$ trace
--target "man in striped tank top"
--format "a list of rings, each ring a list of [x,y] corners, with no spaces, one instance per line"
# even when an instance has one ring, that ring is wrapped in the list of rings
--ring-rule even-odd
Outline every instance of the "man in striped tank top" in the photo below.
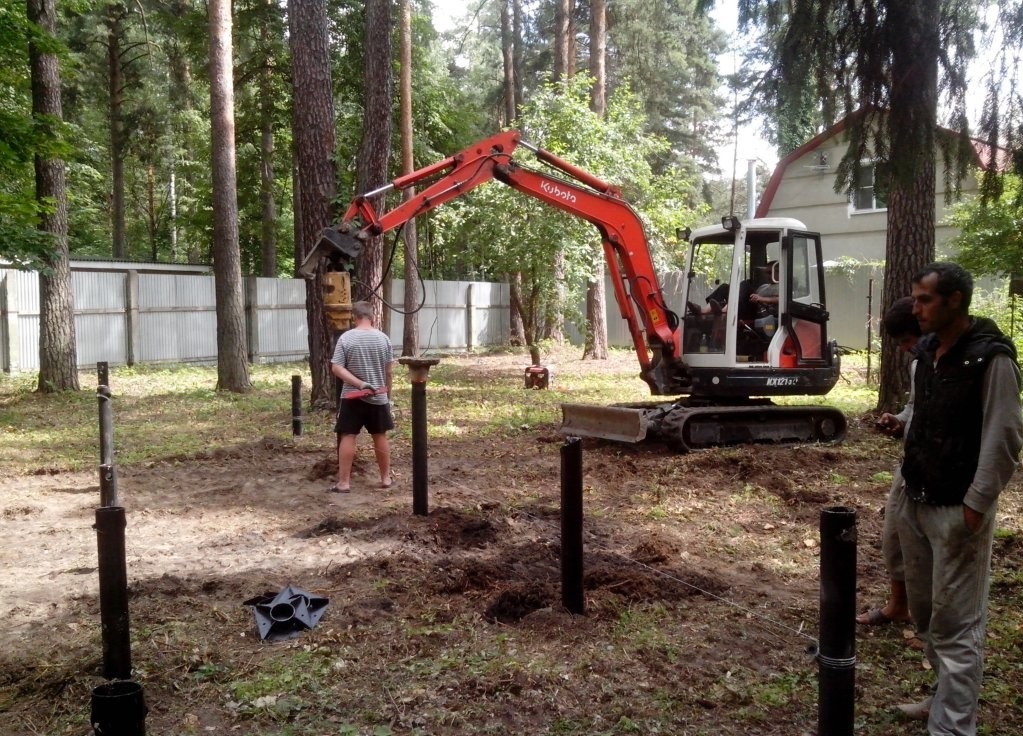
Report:
[[[390,400],[392,385],[393,350],[389,338],[373,325],[373,309],[367,301],[354,302],[352,309],[355,326],[341,335],[337,341],[331,364],[331,373],[344,382],[335,428],[338,439],[338,480],[329,490],[342,493],[350,491],[352,466],[357,446],[357,436],[364,427],[371,436],[382,488],[389,488],[392,481],[390,465],[390,446],[387,432],[393,428]]]

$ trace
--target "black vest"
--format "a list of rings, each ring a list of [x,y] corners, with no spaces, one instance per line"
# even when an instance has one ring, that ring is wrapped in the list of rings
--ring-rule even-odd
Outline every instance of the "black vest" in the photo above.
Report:
[[[905,444],[905,453],[902,469],[907,495],[914,500],[933,505],[956,505],[962,503],[977,470],[982,424],[982,387],[985,370],[996,354],[1005,353],[1015,360],[1015,348],[992,321],[985,318],[974,318],[970,327],[935,366],[934,359],[938,339],[933,335],[923,339],[914,377],[913,415]]]

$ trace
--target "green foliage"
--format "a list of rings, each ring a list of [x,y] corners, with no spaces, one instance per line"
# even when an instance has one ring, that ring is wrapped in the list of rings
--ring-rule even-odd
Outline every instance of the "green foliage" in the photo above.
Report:
[[[47,205],[36,202],[34,184],[33,160],[36,153],[64,153],[60,135],[63,130],[58,121],[34,121],[32,116],[31,87],[28,52],[30,41],[41,47],[59,54],[61,48],[54,40],[44,35],[27,20],[24,4],[6,3],[0,7],[0,132],[0,217],[0,257],[26,267],[44,267],[52,245],[51,238],[37,229],[40,213]]]
[[[1023,233],[1019,224],[1023,221],[1023,189],[1019,175],[1007,174],[1003,178],[1000,197],[986,202],[978,198],[959,203],[954,209],[950,222],[961,233],[949,243],[957,250],[957,262],[976,276],[990,275],[997,276],[1023,275]]]
[[[690,160],[698,161],[705,170],[715,165],[715,148],[722,140],[721,128],[726,104],[719,96],[720,79],[717,67],[717,56],[725,51],[725,38],[694,1],[668,2],[661,0],[623,0],[608,4],[608,87],[612,92],[623,87],[634,89],[646,119],[645,132],[668,141],[669,147],[658,152],[651,162],[656,171],[666,173]]]
[[[598,273],[603,260],[593,256],[600,240],[591,224],[499,184],[489,184],[435,212],[434,243],[435,253],[430,274],[434,278],[501,278],[504,273],[523,273],[525,319],[534,329],[555,306],[554,258],[557,251],[565,255],[567,287],[574,303],[580,301],[586,282]],[[691,200],[695,189],[690,179],[674,169],[663,175],[655,174],[650,162],[667,150],[667,141],[645,133],[645,120],[640,104],[627,88],[622,88],[611,97],[603,120],[588,108],[589,77],[581,74],[566,82],[542,85],[522,110],[520,122],[524,138],[596,176],[620,187],[627,202],[640,214],[655,263],[663,268],[670,262],[669,247],[674,241],[675,228],[691,224],[696,214],[685,204]],[[520,147],[517,160],[527,167],[538,166],[533,155]]]

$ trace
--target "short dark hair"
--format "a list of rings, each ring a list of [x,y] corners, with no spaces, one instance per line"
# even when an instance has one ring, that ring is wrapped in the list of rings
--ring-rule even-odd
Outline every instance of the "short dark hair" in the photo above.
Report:
[[[882,322],[883,328],[888,337],[897,338],[907,335],[920,336],[921,332],[918,321],[913,314],[913,297],[907,296],[895,301],[885,313]]]
[[[912,278],[912,283],[918,283],[932,273],[938,274],[936,290],[939,295],[946,299],[956,291],[960,292],[962,296],[961,310],[967,314],[972,300],[973,286],[973,277],[968,271],[957,264],[948,262],[932,262],[923,267]]]
[[[374,316],[372,305],[367,301],[358,301],[353,303],[352,308],[352,313],[356,320],[367,318],[372,320]]]

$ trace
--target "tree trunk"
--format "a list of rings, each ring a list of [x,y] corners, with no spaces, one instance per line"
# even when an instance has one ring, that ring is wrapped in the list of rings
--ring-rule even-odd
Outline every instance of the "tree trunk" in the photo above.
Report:
[[[124,165],[125,149],[123,115],[123,80],[120,41],[123,30],[122,26],[125,10],[123,4],[115,3],[108,7],[107,26],[109,118],[111,166],[111,185],[112,257],[116,259],[128,259],[126,232]]]
[[[262,45],[265,55],[263,68],[260,74],[260,106],[261,128],[260,166],[261,230],[261,263],[260,272],[263,277],[273,278],[277,276],[276,230],[277,218],[274,190],[274,137],[273,114],[273,57],[271,50],[268,25],[264,25],[261,31]],[[272,4],[274,0],[267,0]]]
[[[191,60],[180,39],[175,39],[167,47],[169,73],[170,77],[169,98],[175,109],[187,114],[194,108]],[[171,161],[170,186],[170,232],[172,261],[177,261],[180,255],[179,236],[182,229],[182,220],[187,224],[183,232],[188,233],[187,225],[190,209],[186,199],[183,207],[179,199],[179,162],[195,160],[186,137],[182,142],[184,150],[181,154],[174,153]],[[196,241],[192,239],[185,243],[185,258],[190,264],[199,262],[201,254]],[[190,11],[188,3],[179,1],[171,4],[170,11],[176,22],[181,21]],[[187,168],[186,174],[181,178],[184,190],[188,187]],[[184,208],[186,217],[181,217]]]
[[[570,55],[572,46],[570,37],[572,0],[555,0],[554,57],[553,78],[554,82],[566,80],[570,77],[571,71]],[[566,284],[567,272],[566,257],[563,248],[559,247],[555,253],[552,266],[555,283],[554,301],[546,316],[544,334],[557,343],[564,342],[563,315],[566,298]]]
[[[357,186],[360,193],[374,189],[386,183],[390,150],[392,89],[391,85],[390,0],[367,0],[365,5],[366,19],[365,98],[366,102],[362,135],[357,163]],[[353,290],[357,299],[369,300],[373,303],[376,323],[381,324],[383,312],[382,294],[377,293],[382,287],[383,276],[382,237],[374,237],[369,240],[357,262]],[[379,212],[382,208],[383,199],[382,195],[370,200]]]
[[[560,81],[570,76],[570,60],[571,40],[570,36],[572,0],[555,0],[554,49],[554,58],[553,81]]]
[[[940,56],[938,24],[939,14],[929,10],[930,3],[919,0],[891,3],[891,26],[905,31],[893,51],[891,101],[888,121],[891,152],[899,152],[899,167],[891,169],[886,242],[886,260],[882,307],[886,311],[894,301],[909,294],[913,274],[935,258],[935,134],[937,122],[937,60]],[[880,381],[877,410],[894,412],[904,404],[909,381],[904,357],[890,338],[882,339]]]
[[[73,298],[68,243],[68,209],[64,161],[37,153],[34,160],[36,201],[41,205],[39,229],[52,237],[52,249],[46,261],[50,271],[40,271],[39,366],[37,390],[44,393],[79,390],[74,322]],[[51,51],[45,51],[31,41],[29,47],[32,94],[32,108],[35,125],[52,140],[57,140],[60,132],[55,122],[63,119],[58,57]],[[27,0],[27,15],[47,36],[54,36],[56,29],[55,0]]]
[[[156,208],[156,174],[154,164],[148,164],[146,168],[147,176],[146,192],[147,194],[147,233],[149,241],[151,260],[155,262],[158,261],[158,220]]]
[[[400,64],[401,156],[401,174],[408,174],[414,170],[413,128],[412,49],[411,0],[399,0],[401,56]],[[419,352],[419,336],[418,307],[419,297],[418,248],[416,222],[414,218],[406,223],[404,230],[404,314],[402,356],[416,356]],[[410,187],[403,192],[403,200],[408,201],[415,195],[414,187]]]
[[[504,87],[504,105],[505,125],[510,127],[517,116],[515,93],[514,54],[514,37],[513,39],[511,0],[502,0],[501,9],[501,38]]]
[[[521,289],[521,272],[516,272],[508,275],[510,298],[510,344],[514,346],[522,346],[526,345],[524,324],[522,312]]]
[[[604,360],[608,359],[608,342],[606,317],[605,262],[602,242],[598,241],[594,246],[593,262],[595,271],[587,285],[586,300],[586,332],[583,357]],[[591,90],[591,108],[596,115],[603,118],[606,106],[606,0],[590,0],[590,54],[589,67],[593,82]]]
[[[523,71],[524,65],[524,44],[523,40],[524,32],[524,21],[521,4],[521,0],[511,0],[512,4],[513,60],[514,83],[515,119],[519,116],[524,97],[523,83],[524,75]]]
[[[590,0],[590,49],[589,70],[594,81],[591,90],[591,110],[602,119],[605,115],[606,107],[606,56],[607,34],[606,0]]]
[[[231,0],[210,0],[208,5],[209,21],[212,168],[213,244],[217,323],[218,389],[242,393],[250,388],[247,366],[247,347],[244,302],[241,278],[235,155]]]
[[[325,0],[290,0],[289,5],[289,24],[292,61],[292,92],[294,101],[301,100],[301,104],[293,104],[293,124],[295,171],[296,267],[317,243],[320,231],[334,220],[333,202],[337,194],[334,118],[328,36],[328,24]],[[319,270],[306,284],[306,301],[309,338],[312,406],[325,409],[335,405],[334,382],[329,363],[332,357],[333,339],[326,322],[322,296],[322,274]]]

